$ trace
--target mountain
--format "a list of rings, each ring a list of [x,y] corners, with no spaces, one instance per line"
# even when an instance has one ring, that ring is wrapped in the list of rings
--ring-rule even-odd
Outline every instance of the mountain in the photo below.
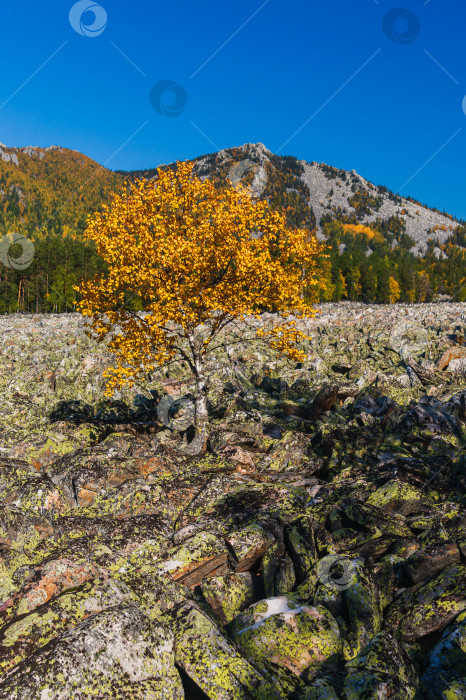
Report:
[[[27,147],[23,148],[7,148],[4,144],[0,144],[0,230],[2,234],[13,231],[36,234],[41,230],[63,234],[71,233],[75,235],[84,230],[87,215],[99,207],[108,198],[111,191],[120,187],[122,178],[79,152],[56,146],[44,148]]]
[[[289,156],[276,156],[260,143],[222,150],[193,159],[195,172],[202,178],[211,178],[218,187],[224,187],[229,179],[249,186],[253,195],[267,199],[271,206],[285,212],[289,224],[315,231],[326,247],[329,258],[322,258],[322,282],[317,301],[358,300],[372,302],[429,301],[443,294],[464,301],[466,278],[466,226],[449,215],[430,208],[412,199],[400,197],[382,186],[375,186],[353,171],[345,171],[322,163],[308,162]],[[13,148],[0,144],[0,239],[8,232],[19,233],[34,241],[35,255],[30,268],[19,270],[0,264],[0,314],[15,311],[72,310],[75,299],[74,284],[102,269],[102,264],[83,235],[88,215],[109,201],[110,192],[124,188],[124,183],[138,177],[156,177],[156,169],[113,172],[79,152],[57,146]],[[9,255],[20,255],[22,249],[18,245]],[[0,244],[0,260],[4,263],[6,258]]]
[[[421,254],[427,250],[429,240],[445,243],[459,224],[451,215],[432,209],[412,199],[398,196],[383,186],[375,186],[353,170],[347,171],[324,164],[296,159],[290,156],[275,156],[262,143],[245,145],[202,156],[194,160],[196,172],[203,177],[212,177],[219,181],[232,175],[236,179],[250,180],[251,190],[255,195],[266,198],[274,205],[287,210],[292,223],[316,228],[320,238],[324,238],[323,227],[331,218],[369,226],[380,220],[385,221],[397,216],[404,223],[406,235],[414,241],[413,252]],[[111,191],[121,187],[125,179],[156,176],[156,168],[144,170],[112,172],[79,152],[57,146],[9,148],[0,142],[0,233],[15,230],[32,232],[41,227],[58,232],[78,232],[84,229],[86,216],[107,201]]]
[[[381,185],[375,186],[355,171],[346,171],[322,163],[308,162],[289,156],[276,156],[262,144],[258,143],[224,150],[197,158],[194,162],[198,174],[205,177],[226,178],[233,167],[233,175],[241,175],[241,169],[234,172],[234,164],[245,162],[243,174],[246,179],[249,175],[251,191],[258,196],[264,197],[280,206],[290,207],[296,224],[316,225],[319,237],[324,239],[323,224],[331,219],[341,219],[351,223],[369,226],[380,220],[385,221],[397,216],[405,225],[405,233],[414,242],[413,253],[422,254],[427,250],[429,240],[445,243],[460,223],[450,215],[430,208],[410,198],[400,197]],[[126,176],[153,177],[157,169],[125,172]]]

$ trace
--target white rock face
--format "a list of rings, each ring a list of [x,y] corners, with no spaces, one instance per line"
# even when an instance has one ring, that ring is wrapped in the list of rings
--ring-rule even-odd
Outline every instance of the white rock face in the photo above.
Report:
[[[0,157],[3,161],[8,163],[12,163],[15,165],[19,165],[19,162],[16,154],[5,151],[1,148],[0,149]]]
[[[360,191],[369,192],[372,197],[380,197],[380,207],[371,214],[364,215],[359,223],[368,225],[378,218],[387,219],[393,216],[398,216],[404,220],[406,225],[406,232],[415,242],[414,253],[419,254],[424,252],[430,238],[444,242],[451,234],[457,223],[445,215],[439,214],[427,208],[400,197],[398,201],[394,201],[385,193],[374,186],[354,171],[349,172],[341,170],[341,177],[330,178],[323,163],[304,163],[304,173],[301,178],[309,188],[310,194],[310,203],[316,216],[318,230],[321,230],[320,222],[323,215],[332,212],[334,208],[339,208],[350,215],[355,213],[348,200],[355,194],[351,189],[353,185]]]
[[[43,159],[45,155],[44,151],[36,147],[30,146],[29,146],[22,149],[23,153],[31,157],[38,157],[39,159]]]
[[[441,243],[448,239],[458,224],[454,219],[423,206],[398,195],[389,193],[385,188],[375,186],[355,171],[348,171],[331,168],[324,163],[311,163],[301,160],[298,163],[305,169],[300,178],[309,190],[309,203],[316,216],[318,237],[323,240],[321,220],[325,214],[333,214],[335,210],[340,210],[344,213],[354,215],[355,210],[349,202],[356,191],[370,194],[378,203],[370,214],[364,214],[359,220],[362,225],[369,225],[378,218],[386,220],[393,216],[397,216],[404,220],[406,227],[406,232],[415,242],[412,252],[418,256],[425,252],[429,240],[437,240]],[[244,152],[244,157],[260,164],[262,176],[265,171],[265,165],[272,162],[273,154],[261,143],[253,144],[247,143],[237,149]],[[217,153],[217,165],[232,161],[231,149],[223,149]],[[208,166],[209,156],[205,156],[196,162],[196,170]],[[252,187],[265,184],[255,180]]]

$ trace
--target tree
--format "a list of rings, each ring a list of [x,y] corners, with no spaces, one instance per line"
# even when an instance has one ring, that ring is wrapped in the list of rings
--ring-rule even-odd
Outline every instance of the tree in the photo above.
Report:
[[[389,278],[389,303],[392,304],[396,303],[400,297],[400,287],[396,279],[392,275]]]
[[[417,300],[420,303],[426,302],[431,300],[432,296],[432,288],[428,273],[423,270],[416,274],[416,280],[415,284]]]
[[[78,290],[82,296],[77,309],[91,320],[91,332],[101,340],[108,339],[110,350],[115,354],[117,366],[107,372],[109,392],[171,361],[182,361],[190,368],[196,388],[195,437],[187,449],[193,454],[207,449],[207,409],[205,363],[209,353],[222,346],[218,336],[240,323],[244,339],[251,337],[298,361],[306,356],[296,345],[306,337],[288,317],[291,311],[297,319],[315,314],[302,293],[302,268],[306,268],[306,285],[318,284],[316,272],[319,246],[314,236],[304,229],[288,229],[284,214],[270,210],[266,202],[253,200],[247,189],[230,186],[220,190],[208,179],[202,181],[194,175],[192,164],[178,163],[176,169],[157,169],[157,181],[137,180],[128,192],[113,195],[110,204],[94,215],[86,230],[87,237],[94,241],[98,255],[105,261],[107,269],[93,280],[82,283]],[[277,312],[272,322],[266,323],[260,313],[265,310]]]
[[[388,303],[389,301],[390,290],[389,285],[389,268],[386,260],[383,259],[377,272],[378,281],[377,286],[376,301],[379,303]]]
[[[372,265],[368,265],[363,271],[362,278],[362,293],[364,301],[373,302],[376,297],[378,283],[377,274]]]

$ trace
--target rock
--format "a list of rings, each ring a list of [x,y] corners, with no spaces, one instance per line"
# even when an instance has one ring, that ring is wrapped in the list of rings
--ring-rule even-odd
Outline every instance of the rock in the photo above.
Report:
[[[408,484],[396,481],[389,481],[370,495],[366,502],[367,504],[375,506],[386,512],[391,512],[406,516],[419,511],[426,502],[426,498],[422,492]]]
[[[263,700],[281,697],[280,690],[273,682],[268,681],[238,652],[236,648],[216,626],[206,613],[193,603],[188,603],[176,607],[172,613],[175,624],[176,652],[176,661],[189,677],[207,696],[224,700],[239,699],[249,697]]]
[[[303,410],[303,417],[307,420],[313,422],[317,420],[323,412],[328,411],[333,408],[338,397],[339,390],[338,386],[324,386],[317,394],[310,405]]]
[[[188,587],[192,587],[200,583],[204,578],[215,575],[221,576],[228,572],[227,562],[228,558],[228,553],[223,541],[214,534],[207,532],[200,532],[184,542],[180,547],[168,551],[168,558],[161,562],[159,571],[170,575],[172,579]]]
[[[317,555],[313,528],[305,517],[286,527],[285,534],[286,547],[292,560],[295,574],[298,583],[303,582],[312,568],[317,559]]]
[[[418,550],[407,559],[406,564],[406,570],[411,580],[414,584],[436,574],[451,565],[460,563],[460,552],[455,542],[442,542],[422,549]]]
[[[260,385],[260,388],[264,391],[271,394],[281,394],[288,389],[288,384],[285,379],[279,378],[274,378],[269,376],[265,376]]]
[[[310,687],[307,687],[301,696],[302,700],[339,700],[338,696],[333,686],[329,680],[325,678],[317,679],[311,682]]]
[[[302,678],[310,679],[325,665],[330,668],[335,665],[341,649],[341,643],[337,623],[328,611],[321,606],[316,607],[300,606],[283,596],[263,600],[237,616],[231,625],[232,634],[237,644],[252,662],[259,665],[267,660],[285,667]]]
[[[236,572],[240,572],[249,571],[252,567],[266,552],[275,540],[272,534],[268,532],[258,524],[253,524],[237,532],[233,532],[226,537],[226,542],[229,546],[232,552],[234,559],[233,565]]]
[[[137,597],[125,584],[116,580],[108,579],[100,583],[92,581],[77,587],[70,588],[37,607],[31,612],[23,612],[19,620],[4,624],[5,614],[3,614],[0,631],[0,666],[4,673],[48,643],[63,632],[73,628],[87,618],[124,602],[137,603]]]
[[[226,625],[243,610],[255,602],[256,596],[252,577],[249,571],[220,577],[218,576],[205,579],[201,582],[200,587],[204,599],[210,606],[218,619],[222,625]]]
[[[285,549],[283,543],[277,542],[268,549],[262,560],[262,576],[264,589],[266,597],[280,596],[289,592],[293,589],[296,583],[296,577],[292,561]]]
[[[311,474],[319,470],[323,466],[320,462],[309,459],[310,445],[310,436],[297,434],[292,431],[286,431],[270,448],[264,457],[260,460],[260,467],[263,469],[267,468],[279,471],[290,470],[302,467],[309,468],[307,473]]]
[[[347,638],[344,642],[344,655],[346,659],[350,659],[360,652],[381,629],[383,622],[383,613],[381,596],[372,578],[365,569],[363,560],[358,559],[351,561],[355,575],[351,576],[345,586],[343,593],[345,604],[348,611],[349,623]]]
[[[63,699],[85,693],[89,696],[117,697],[166,698],[181,700],[184,696],[181,680],[174,664],[174,637],[168,630],[153,622],[136,607],[123,604],[90,617],[72,630],[64,633],[14,667],[0,683],[0,698],[7,700],[42,700],[46,697]]]
[[[426,700],[434,700],[439,697],[452,698],[466,697],[466,612],[459,615],[453,624],[446,628],[442,635],[441,639],[431,651],[429,655],[429,664],[422,677],[422,691]]]
[[[387,629],[398,628],[402,639],[408,641],[415,641],[444,627],[461,612],[466,608],[466,568],[461,565],[453,565],[442,571],[426,583],[417,585],[404,591],[387,609],[385,619],[385,625]]]
[[[352,365],[350,364],[339,363],[335,363],[331,368],[333,372],[334,372],[338,374],[346,374],[350,372],[352,368]]]
[[[376,635],[355,658],[347,662],[346,667],[347,673],[344,685],[345,699],[350,700],[360,700],[368,698],[394,698],[401,700],[410,700],[418,697],[419,685],[419,670],[416,666],[414,660],[407,649],[397,641],[396,637],[383,630]]]
[[[459,346],[455,346],[448,349],[442,356],[439,361],[437,366],[440,371],[447,369],[452,361],[458,360],[462,360],[466,359],[466,348]]]
[[[37,608],[67,590],[72,589],[98,576],[100,572],[98,567],[88,562],[76,563],[69,559],[60,558],[46,561],[43,565],[35,568],[22,589],[4,602],[0,610],[1,615],[4,621],[10,620],[15,616],[21,615],[32,612]]]

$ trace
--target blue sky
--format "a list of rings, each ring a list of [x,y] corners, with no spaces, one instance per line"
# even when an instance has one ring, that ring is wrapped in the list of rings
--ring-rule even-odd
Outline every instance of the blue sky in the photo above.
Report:
[[[370,180],[466,219],[465,175],[466,147],[466,115],[462,105],[466,94],[466,54],[464,44],[466,5],[463,0],[267,0],[237,0],[233,3],[175,0],[170,2],[102,0],[96,10],[81,13],[84,1],[68,19],[73,2],[50,0],[46,3],[4,4],[1,11],[2,21],[0,100],[0,140],[10,146],[57,144],[76,149],[113,169],[145,168],[259,140],[273,151],[356,170]],[[163,80],[178,85],[178,116],[167,116],[174,93],[166,90],[160,97],[158,113],[150,102],[151,89]]]

